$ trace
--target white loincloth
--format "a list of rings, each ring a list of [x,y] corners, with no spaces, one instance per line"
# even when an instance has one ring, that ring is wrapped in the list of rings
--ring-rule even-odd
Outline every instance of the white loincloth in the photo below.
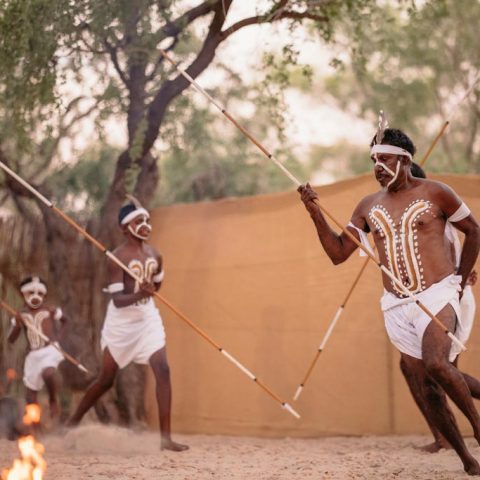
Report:
[[[461,322],[458,326],[455,335],[464,345],[467,342],[470,336],[474,321],[476,308],[476,304],[474,295],[471,286],[467,285],[464,289],[462,298],[460,300]]]
[[[62,354],[52,345],[49,345],[42,348],[30,351],[25,358],[23,382],[27,388],[36,391],[40,391],[44,385],[44,381],[42,375],[43,371],[48,368],[57,368],[59,364],[64,358]]]
[[[159,312],[154,303],[153,299],[150,298],[147,303],[118,308],[110,301],[108,305],[104,324],[101,335],[101,347],[103,351],[107,346],[113,358],[120,368],[123,368],[132,362],[140,364],[148,364],[151,355],[165,346],[166,337],[164,327]]]
[[[381,308],[384,313],[385,326],[390,340],[398,350],[415,358],[422,359],[422,341],[424,333],[431,320],[429,316],[419,308],[411,298],[399,298],[389,292],[385,292],[381,299]],[[415,296],[434,316],[448,304],[452,305],[457,317],[456,337],[464,328],[461,314],[459,298],[460,283],[463,277],[451,274]],[[449,358],[452,362],[460,351],[460,347],[452,343]]]

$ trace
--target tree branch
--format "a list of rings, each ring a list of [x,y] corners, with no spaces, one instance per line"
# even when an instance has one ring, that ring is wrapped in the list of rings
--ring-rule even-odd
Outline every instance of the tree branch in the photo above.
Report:
[[[274,13],[272,12],[267,15],[261,15],[245,18],[235,23],[225,30],[221,32],[222,41],[224,40],[237,31],[247,26],[259,24],[272,23],[286,18],[298,20],[308,19],[321,22],[325,22],[329,20],[327,16],[313,14],[307,11],[302,12],[290,11],[278,8]]]
[[[105,37],[103,41],[107,51],[109,54],[115,69],[117,72],[120,78],[126,87],[129,88],[130,82],[127,76],[120,66],[117,53],[117,46],[112,45]]]
[[[158,70],[158,69],[163,62],[164,61],[164,57],[160,54],[157,60],[150,73],[146,75],[146,79],[148,83],[149,82],[153,81]],[[177,44],[179,40],[179,36],[175,36],[172,42],[165,50],[167,53],[173,50]]]
[[[148,124],[142,150],[142,157],[149,153],[158,135],[160,126],[165,114],[167,107],[171,101],[189,86],[189,83],[182,75],[178,75],[175,79],[166,81],[158,91],[148,108],[147,119]],[[227,15],[233,0],[222,0],[216,2],[214,9],[215,13],[209,27],[208,33],[200,51],[195,59],[186,70],[189,75],[193,78],[198,77],[210,64],[214,58],[216,50],[222,39],[220,34]]]
[[[208,14],[213,11],[215,7],[218,2],[210,0],[208,0],[186,12],[176,19],[168,23],[160,29],[164,36],[163,38],[170,37],[176,37],[189,25],[197,19]]]
[[[65,117],[69,109],[68,107],[60,122],[58,133],[51,144],[47,144],[48,148],[44,148],[40,147],[41,156],[44,160],[36,169],[31,176],[31,178],[37,178],[37,176],[44,172],[51,162],[55,152],[57,149],[60,142],[68,133],[75,124],[81,120],[91,115],[99,106],[100,102],[93,104],[93,105],[85,111],[77,114],[66,124],[64,124]],[[79,97],[70,102],[69,106],[74,106],[72,105],[83,97]]]

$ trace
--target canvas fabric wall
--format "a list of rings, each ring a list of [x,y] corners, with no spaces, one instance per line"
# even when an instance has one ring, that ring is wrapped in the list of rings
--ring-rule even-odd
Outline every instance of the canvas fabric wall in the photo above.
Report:
[[[399,369],[399,355],[386,336],[379,304],[382,288],[378,270],[372,263],[366,269],[298,402],[293,402],[292,397],[328,326],[364,261],[357,253],[341,266],[333,266],[322,249],[310,218],[296,192],[292,192],[160,208],[153,211],[153,243],[163,255],[166,277],[160,293],[281,396],[295,406],[302,415],[301,421],[292,417],[217,351],[159,302],[167,333],[167,349],[173,385],[173,427],[176,432],[272,436],[358,435],[426,432],[427,428],[411,398]],[[346,226],[359,199],[379,188],[371,174],[317,188],[322,203]],[[480,176],[431,176],[455,189],[480,219]],[[467,351],[460,360],[461,369],[480,377],[480,325],[477,321]],[[153,378],[149,373],[146,394],[148,421],[153,428],[158,425]],[[463,432],[469,433],[466,423],[457,413]],[[478,302],[480,288],[474,288]]]

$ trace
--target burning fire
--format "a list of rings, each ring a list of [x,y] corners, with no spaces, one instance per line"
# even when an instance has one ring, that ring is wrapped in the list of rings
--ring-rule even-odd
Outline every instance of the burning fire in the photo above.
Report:
[[[25,408],[25,413],[23,417],[23,422],[25,425],[29,425],[36,424],[40,423],[41,411],[39,404],[35,404],[31,403],[33,404],[27,404]]]
[[[44,450],[44,446],[40,443],[36,441],[32,434],[19,438],[18,445],[22,459],[15,459],[11,469],[5,469],[2,474],[1,480],[42,480],[47,464],[43,457]],[[27,404],[23,421],[25,425],[38,424],[40,420],[41,410],[39,406],[35,404]]]

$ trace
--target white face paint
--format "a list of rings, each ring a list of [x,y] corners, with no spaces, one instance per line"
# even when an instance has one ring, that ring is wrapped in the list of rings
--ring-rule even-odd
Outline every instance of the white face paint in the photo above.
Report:
[[[376,154],[374,156],[375,162],[375,166],[379,166],[389,174],[392,178],[387,184],[386,189],[388,189],[397,179],[400,169],[401,164],[399,160],[397,160],[395,172],[390,169],[383,163],[379,161]]]
[[[149,222],[149,217],[143,215],[140,217],[138,217],[128,225],[128,229],[131,234],[137,238],[142,240],[146,240],[149,238],[152,228]],[[141,222],[137,223],[140,218]]]
[[[408,157],[412,162],[412,155],[408,151],[396,146],[387,144],[375,144],[371,149],[371,155],[375,162],[375,166],[379,166],[393,178],[387,183],[386,188],[387,189],[397,180],[401,165],[399,160],[397,159],[396,167],[395,172],[389,168],[383,163],[378,160],[378,154],[380,153],[392,155],[399,155]]]
[[[47,290],[45,284],[41,282],[38,277],[33,277],[32,281],[22,286],[20,290],[28,306],[34,309],[40,308],[43,303],[45,297],[47,293]]]
[[[37,309],[41,307],[43,303],[45,297],[45,293],[42,291],[35,289],[29,289],[29,290],[22,292],[24,299],[28,306],[32,308],[33,309]]]

